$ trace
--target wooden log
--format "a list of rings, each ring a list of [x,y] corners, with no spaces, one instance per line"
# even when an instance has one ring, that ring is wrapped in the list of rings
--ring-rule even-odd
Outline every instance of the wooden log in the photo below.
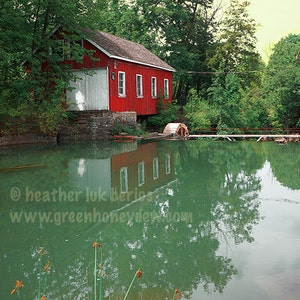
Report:
[[[0,169],[0,172],[9,172],[21,170],[32,168],[44,167],[47,165],[43,164],[25,164],[27,165],[22,165],[16,166],[5,168]]]

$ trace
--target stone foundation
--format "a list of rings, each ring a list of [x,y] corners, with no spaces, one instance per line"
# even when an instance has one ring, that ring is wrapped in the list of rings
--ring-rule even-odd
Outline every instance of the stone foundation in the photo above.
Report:
[[[68,122],[59,129],[58,140],[73,140],[104,139],[109,139],[113,138],[113,134],[115,127],[126,126],[136,128],[137,122],[136,112],[122,112],[100,111],[73,111],[68,121]]]
[[[54,144],[61,140],[81,140],[112,139],[116,129],[124,127],[129,127],[136,128],[137,124],[137,119],[136,112],[122,112],[100,111],[72,111],[69,118],[59,129],[57,136],[46,136],[35,134],[13,135],[0,137],[0,146],[22,144],[47,144],[51,143]]]
[[[112,113],[114,122],[119,122],[124,124],[136,126],[137,121],[137,117],[136,112],[114,112]]]

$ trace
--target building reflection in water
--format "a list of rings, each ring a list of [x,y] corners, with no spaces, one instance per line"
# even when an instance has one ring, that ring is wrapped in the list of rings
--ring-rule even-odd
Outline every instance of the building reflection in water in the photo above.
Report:
[[[173,154],[168,151],[162,152],[157,143],[147,143],[135,148],[130,151],[119,153],[107,158],[95,158],[83,157],[69,160],[69,184],[73,186],[76,190],[82,191],[82,194],[88,197],[88,202],[105,201],[115,203],[127,203],[150,196],[154,191],[174,181],[175,180],[174,163]]]

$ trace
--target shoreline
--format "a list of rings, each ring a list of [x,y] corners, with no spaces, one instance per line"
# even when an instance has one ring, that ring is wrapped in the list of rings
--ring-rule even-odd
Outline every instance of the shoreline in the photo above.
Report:
[[[32,132],[32,134],[12,135],[0,136],[0,146],[11,146],[16,145],[35,144],[56,144],[57,142],[57,136],[50,136],[34,134]]]
[[[285,144],[289,142],[300,142],[300,134],[286,135],[282,134],[274,135],[235,135],[229,134],[217,135],[194,135],[192,134],[184,137],[174,134],[164,134],[156,132],[150,132],[145,136],[137,136],[121,135],[116,136],[112,135],[108,136],[107,135],[96,139],[91,136],[77,136],[61,138],[59,134],[52,136],[33,134],[14,135],[0,136],[0,147],[4,146],[27,145],[55,145],[63,141],[74,141],[105,140],[109,140],[117,142],[129,142],[145,140],[145,141],[154,140],[195,140],[199,139],[201,140],[205,139],[218,140],[227,140],[231,142],[235,141],[239,141],[239,137],[243,141],[255,140],[258,142],[266,142],[268,141]],[[120,137],[122,138],[115,138]]]

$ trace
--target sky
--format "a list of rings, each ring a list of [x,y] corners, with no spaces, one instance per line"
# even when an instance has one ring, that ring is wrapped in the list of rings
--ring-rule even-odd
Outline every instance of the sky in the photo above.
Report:
[[[300,34],[300,0],[248,0],[250,3],[248,10],[250,16],[260,25],[256,35],[258,39],[257,49],[262,56],[264,60],[267,60],[271,53],[272,46],[278,42],[282,38],[291,33],[296,34]]]

